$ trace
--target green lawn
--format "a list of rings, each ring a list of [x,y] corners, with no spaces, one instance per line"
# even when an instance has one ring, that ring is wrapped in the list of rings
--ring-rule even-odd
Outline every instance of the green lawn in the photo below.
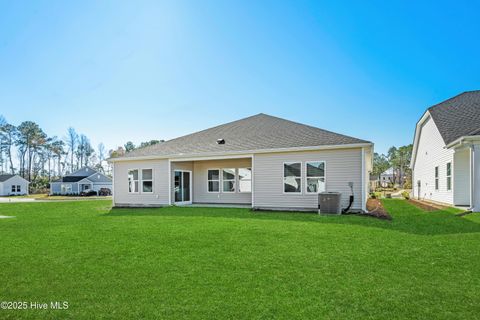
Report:
[[[69,301],[69,310],[0,310],[0,319],[127,319],[183,318],[206,319],[436,319],[472,319],[480,317],[480,213],[457,218],[453,210],[425,213],[401,200],[387,200],[383,203],[393,216],[392,222],[357,216],[328,217],[298,213],[253,213],[246,209],[196,208],[130,209],[110,209],[110,201],[0,204],[0,215],[14,215],[14,219],[0,219],[0,301]]]

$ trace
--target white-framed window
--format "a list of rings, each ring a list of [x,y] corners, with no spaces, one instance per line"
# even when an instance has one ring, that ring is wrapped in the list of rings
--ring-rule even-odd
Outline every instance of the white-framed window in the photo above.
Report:
[[[439,190],[439,168],[437,165],[435,168],[435,190]]]
[[[220,189],[220,170],[218,169],[208,169],[207,174],[207,191],[210,192],[214,193],[218,193]]]
[[[19,192],[21,192],[21,186],[19,185],[16,186],[16,191]]]
[[[11,187],[11,192],[16,192],[16,187],[17,186],[13,185]]]
[[[451,173],[451,162],[448,162],[446,165],[446,176],[447,190],[450,191],[451,189],[452,180]]]
[[[285,162],[283,165],[283,187],[284,193],[302,193],[301,187],[302,183],[302,166],[301,162]]]
[[[66,193],[67,194],[72,192],[72,185],[70,184],[61,184],[61,191],[62,193]]]
[[[235,192],[236,188],[236,169],[234,168],[225,168],[223,169],[222,170],[222,192],[228,193],[232,193]]]
[[[306,193],[311,194],[315,194],[326,191],[325,184],[325,161],[311,161],[305,163],[306,171]]]
[[[252,191],[252,172],[251,168],[239,168],[238,171],[238,188],[239,192],[243,193],[247,193]]]
[[[139,191],[139,170],[137,169],[132,169],[128,170],[128,192],[131,193],[138,193]]]
[[[153,169],[142,169],[142,192],[145,193],[153,193]]]

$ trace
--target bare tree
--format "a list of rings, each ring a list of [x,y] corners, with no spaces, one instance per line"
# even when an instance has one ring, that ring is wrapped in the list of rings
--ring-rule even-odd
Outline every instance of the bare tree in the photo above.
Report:
[[[74,157],[75,153],[78,143],[78,135],[73,127],[69,127],[67,131],[67,134],[66,143],[69,148],[70,158],[70,169],[72,173],[74,170]]]

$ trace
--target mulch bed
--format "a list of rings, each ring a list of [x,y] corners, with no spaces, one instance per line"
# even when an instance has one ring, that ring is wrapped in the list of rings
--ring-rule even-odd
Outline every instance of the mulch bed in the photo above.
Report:
[[[392,218],[383,206],[380,200],[376,199],[368,199],[367,204],[367,210],[368,212],[364,214],[370,216],[386,220],[392,220]]]
[[[441,205],[429,202],[412,199],[409,199],[408,202],[413,205],[419,208],[424,211],[429,211],[427,212],[442,210],[448,208],[448,207]]]

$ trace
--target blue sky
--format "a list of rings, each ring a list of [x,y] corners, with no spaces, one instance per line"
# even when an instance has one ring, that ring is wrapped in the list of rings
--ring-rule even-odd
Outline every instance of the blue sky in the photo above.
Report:
[[[478,89],[480,77],[479,5],[472,2],[364,1],[130,1],[0,1],[0,112],[14,125],[26,120],[37,121],[49,135],[64,136],[68,126],[72,126],[89,137],[94,145],[102,141],[110,149],[129,140],[136,142],[153,139],[167,139],[262,112],[373,141],[378,152],[385,152],[389,146],[411,143],[415,123],[427,107],[464,91]]]

